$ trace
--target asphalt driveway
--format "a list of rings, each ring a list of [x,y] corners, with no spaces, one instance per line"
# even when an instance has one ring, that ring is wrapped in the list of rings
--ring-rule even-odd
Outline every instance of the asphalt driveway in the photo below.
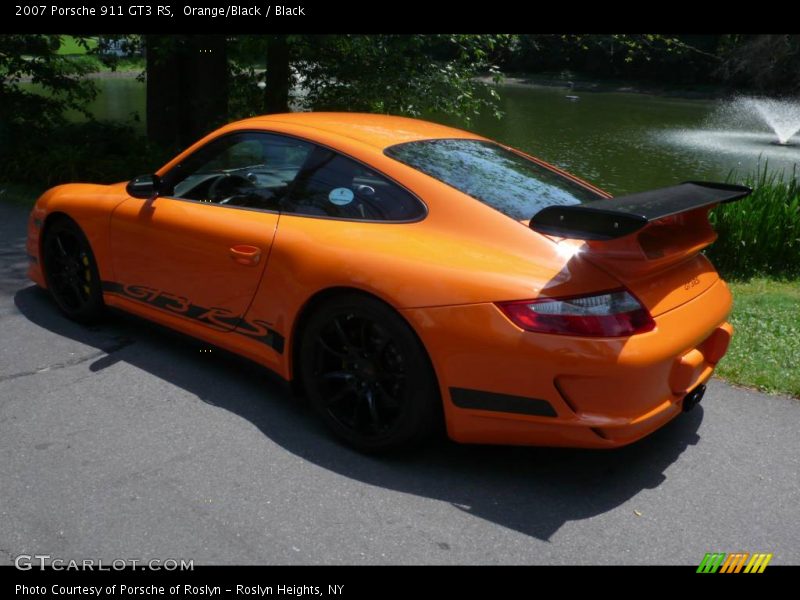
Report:
[[[735,388],[714,379],[701,405],[642,442],[621,450],[604,452],[526,448],[465,447],[443,441],[414,454],[388,459],[363,457],[333,441],[304,406],[258,367],[148,324],[123,316],[87,329],[64,319],[44,293],[25,279],[25,210],[0,204],[0,565],[20,554],[48,554],[63,558],[182,558],[200,563],[344,564],[698,564],[707,551],[773,552],[773,564],[800,564],[800,401]]]

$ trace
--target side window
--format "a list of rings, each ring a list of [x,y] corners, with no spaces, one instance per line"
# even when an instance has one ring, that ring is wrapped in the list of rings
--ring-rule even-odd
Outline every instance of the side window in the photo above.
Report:
[[[411,194],[365,166],[330,150],[318,147],[308,159],[282,206],[284,212],[310,216],[316,216],[355,220],[406,221],[422,217],[425,213],[425,206]]]
[[[176,198],[195,200],[218,204],[269,210],[278,210],[288,190],[313,148],[309,143],[276,135],[261,133],[238,133],[211,142],[190,156],[165,175],[162,194]]]

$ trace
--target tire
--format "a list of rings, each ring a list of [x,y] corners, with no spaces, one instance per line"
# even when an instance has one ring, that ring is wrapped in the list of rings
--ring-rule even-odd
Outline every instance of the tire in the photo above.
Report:
[[[311,315],[301,335],[300,360],[302,385],[311,404],[328,427],[342,440],[359,451],[372,453],[405,448],[415,445],[430,437],[441,421],[441,405],[436,378],[426,352],[413,330],[393,309],[377,299],[358,294],[347,294],[335,298],[322,305]]]
[[[102,315],[104,308],[101,282],[95,259],[88,240],[76,223],[67,217],[62,217],[47,225],[42,245],[42,254],[45,278],[49,292],[60,309],[68,318],[80,322],[87,323],[95,321]]]

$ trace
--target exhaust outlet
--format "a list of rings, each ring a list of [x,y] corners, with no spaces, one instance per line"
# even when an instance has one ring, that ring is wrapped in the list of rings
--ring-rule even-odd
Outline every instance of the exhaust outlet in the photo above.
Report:
[[[684,398],[682,404],[683,412],[687,412],[694,408],[702,399],[706,390],[706,385],[701,384],[688,393]]]

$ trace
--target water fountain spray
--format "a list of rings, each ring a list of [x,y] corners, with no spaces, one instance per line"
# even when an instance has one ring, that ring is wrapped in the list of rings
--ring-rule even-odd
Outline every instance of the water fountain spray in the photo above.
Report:
[[[739,112],[741,116],[755,115],[764,123],[771,128],[776,138],[772,143],[784,146],[796,145],[789,140],[800,131],[800,102],[796,101],[753,97],[740,97],[733,101],[730,112],[734,115]]]
[[[780,99],[743,96],[721,103],[699,128],[662,131],[658,135],[659,139],[671,144],[701,151],[739,156],[743,159],[756,158],[771,161],[775,164],[797,164],[800,159],[800,99]]]

